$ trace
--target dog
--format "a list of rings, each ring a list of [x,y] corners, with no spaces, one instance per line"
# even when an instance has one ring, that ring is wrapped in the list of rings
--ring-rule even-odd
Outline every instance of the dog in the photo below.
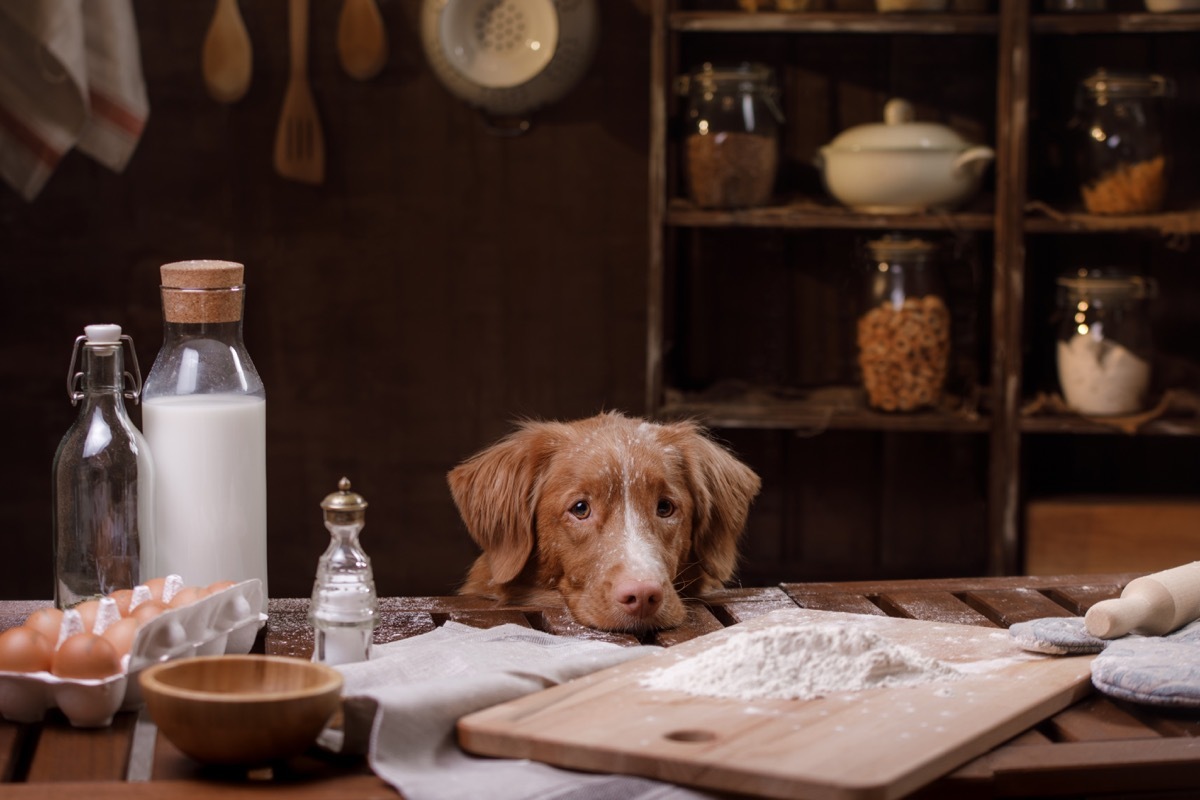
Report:
[[[762,486],[758,475],[715,441],[696,422],[655,423],[610,412],[571,422],[527,421],[510,435],[456,466],[447,476],[452,496],[471,537],[483,551],[471,568],[459,593],[489,596],[507,604],[565,605],[578,622],[595,629],[639,633],[678,626],[687,616],[681,597],[698,597],[720,588],[734,576],[739,543],[752,501]]]

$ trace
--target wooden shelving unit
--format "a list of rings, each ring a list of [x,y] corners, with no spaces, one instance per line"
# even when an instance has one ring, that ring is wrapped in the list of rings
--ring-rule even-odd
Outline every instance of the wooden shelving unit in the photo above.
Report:
[[[650,276],[648,314],[647,407],[660,416],[692,416],[718,428],[779,430],[811,435],[827,431],[872,431],[887,435],[916,433],[979,436],[986,451],[986,569],[999,575],[1020,572],[1022,506],[1027,489],[1021,449],[1025,435],[1127,435],[1110,425],[1070,415],[1021,415],[1029,396],[1037,387],[1029,385],[1030,287],[1047,268],[1032,261],[1031,249],[1057,237],[1121,237],[1152,242],[1200,235],[1200,193],[1192,193],[1197,207],[1132,217],[1102,217],[1083,213],[1075,206],[1043,200],[1030,185],[1031,168],[1040,179],[1044,164],[1031,135],[1039,88],[1034,81],[1039,53],[1065,39],[1130,37],[1143,51],[1154,37],[1191,36],[1193,50],[1200,52],[1200,14],[1034,14],[1030,3],[1002,1],[991,14],[881,14],[855,10],[814,13],[745,13],[730,2],[727,10],[712,10],[714,4],[656,0],[653,5],[651,108]],[[694,207],[681,192],[675,125],[683,105],[673,92],[674,81],[708,46],[724,55],[741,47],[748,60],[777,59],[785,72],[799,61],[804,80],[822,68],[794,42],[819,43],[822,37],[835,37],[846,49],[877,48],[879,56],[862,56],[851,67],[875,57],[878,77],[889,67],[901,73],[907,64],[890,64],[885,42],[914,39],[932,50],[949,41],[995,54],[990,74],[977,75],[978,91],[994,98],[994,116],[980,123],[994,138],[996,158],[993,180],[969,208],[951,213],[912,216],[866,215],[846,210],[818,191],[781,184],[772,206],[719,212]],[[680,355],[687,334],[680,322],[689,300],[678,295],[681,282],[696,281],[709,236],[774,236],[786,244],[788,237],[853,236],[896,230],[984,240],[987,266],[977,307],[983,345],[973,400],[954,409],[896,415],[868,410],[852,385],[774,387],[734,379],[713,392],[707,384],[702,354]],[[837,87],[836,63],[809,94],[826,101],[818,126],[836,116],[845,102],[827,96],[840,89],[862,101],[862,86]],[[1161,419],[1139,428],[1138,437],[1200,437],[1200,420]],[[799,133],[798,158],[837,130]],[[880,97],[898,81],[875,78],[871,96]],[[1198,90],[1192,86],[1186,99],[1194,103]],[[1200,55],[1191,76],[1200,74]],[[806,119],[788,123],[803,129]]]

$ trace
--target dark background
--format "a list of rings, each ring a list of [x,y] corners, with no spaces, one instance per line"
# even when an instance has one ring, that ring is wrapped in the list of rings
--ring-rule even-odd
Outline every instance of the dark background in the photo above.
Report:
[[[310,78],[327,140],[327,178],[319,188],[286,181],[272,171],[273,142],[288,75],[286,0],[244,0],[239,4],[254,47],[253,85],[241,102],[227,107],[207,97],[201,78],[201,48],[214,0],[135,3],[151,112],[141,143],[123,175],[114,174],[76,151],[65,158],[40,195],[28,205],[7,186],[0,187],[0,238],[3,285],[0,318],[0,412],[7,423],[3,477],[6,505],[0,598],[51,597],[50,475],[55,448],[76,415],[63,388],[73,341],[87,323],[115,322],[134,338],[143,374],[148,372],[162,338],[158,267],[173,260],[225,258],[246,264],[245,342],[267,386],[270,584],[273,596],[307,596],[327,536],[318,504],[345,474],[370,503],[363,539],[382,594],[452,593],[476,553],[451,502],[443,475],[457,462],[500,436],[522,416],[570,418],[608,409],[643,410],[647,221],[648,11],[643,1],[600,1],[601,45],[583,82],[563,100],[537,114],[527,135],[504,139],[486,132],[478,115],[437,83],[420,49],[418,0],[380,0],[391,48],[387,67],[368,83],[343,74],[334,49],[340,1],[314,0],[311,11]]]

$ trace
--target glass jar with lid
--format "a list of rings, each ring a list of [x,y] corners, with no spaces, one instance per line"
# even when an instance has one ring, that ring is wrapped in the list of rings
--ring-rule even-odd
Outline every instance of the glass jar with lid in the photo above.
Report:
[[[779,163],[779,137],[783,116],[778,104],[778,92],[772,68],[758,63],[744,63],[732,66],[722,66],[706,63],[680,79],[679,91],[687,96],[686,118],[684,128],[684,162],[687,191],[692,202],[702,208],[731,208],[761,206],[770,202]]]
[[[1064,399],[1070,408],[1084,415],[1107,416],[1135,413],[1142,410],[1151,378],[1152,349],[1150,304],[1157,291],[1153,279],[1116,270],[1083,269],[1057,280],[1060,318],[1056,352],[1058,378]]]
[[[1078,92],[1076,124],[1082,133],[1080,159],[1082,199],[1087,212],[1097,214],[1132,214],[1157,212],[1162,209],[1167,186],[1168,159],[1163,132],[1164,101],[1172,94],[1172,83],[1161,75],[1139,72],[1116,72],[1101,69],[1083,81]]]
[[[911,411],[938,405],[943,397],[949,362],[950,346],[950,317],[938,264],[936,244],[925,240],[893,234],[868,242],[865,249],[866,306],[857,323],[858,362],[868,405],[882,411]]]

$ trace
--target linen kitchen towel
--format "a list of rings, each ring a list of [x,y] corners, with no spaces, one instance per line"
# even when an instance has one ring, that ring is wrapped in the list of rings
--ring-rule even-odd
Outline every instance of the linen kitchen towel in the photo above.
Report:
[[[449,621],[430,633],[375,647],[370,661],[337,667],[345,677],[343,730],[327,730],[322,743],[341,752],[366,752],[373,770],[409,800],[617,800],[693,800],[712,796],[669,784],[633,777],[575,772],[532,761],[474,757],[458,748],[455,737],[455,722],[462,716],[659,650],[653,646],[624,647],[612,643],[555,636],[511,623],[484,630]]]
[[[135,150],[150,111],[142,70],[138,36],[131,0],[5,0],[0,3],[0,176],[27,200],[35,199],[63,157],[75,147],[114,171],[121,173]]]

